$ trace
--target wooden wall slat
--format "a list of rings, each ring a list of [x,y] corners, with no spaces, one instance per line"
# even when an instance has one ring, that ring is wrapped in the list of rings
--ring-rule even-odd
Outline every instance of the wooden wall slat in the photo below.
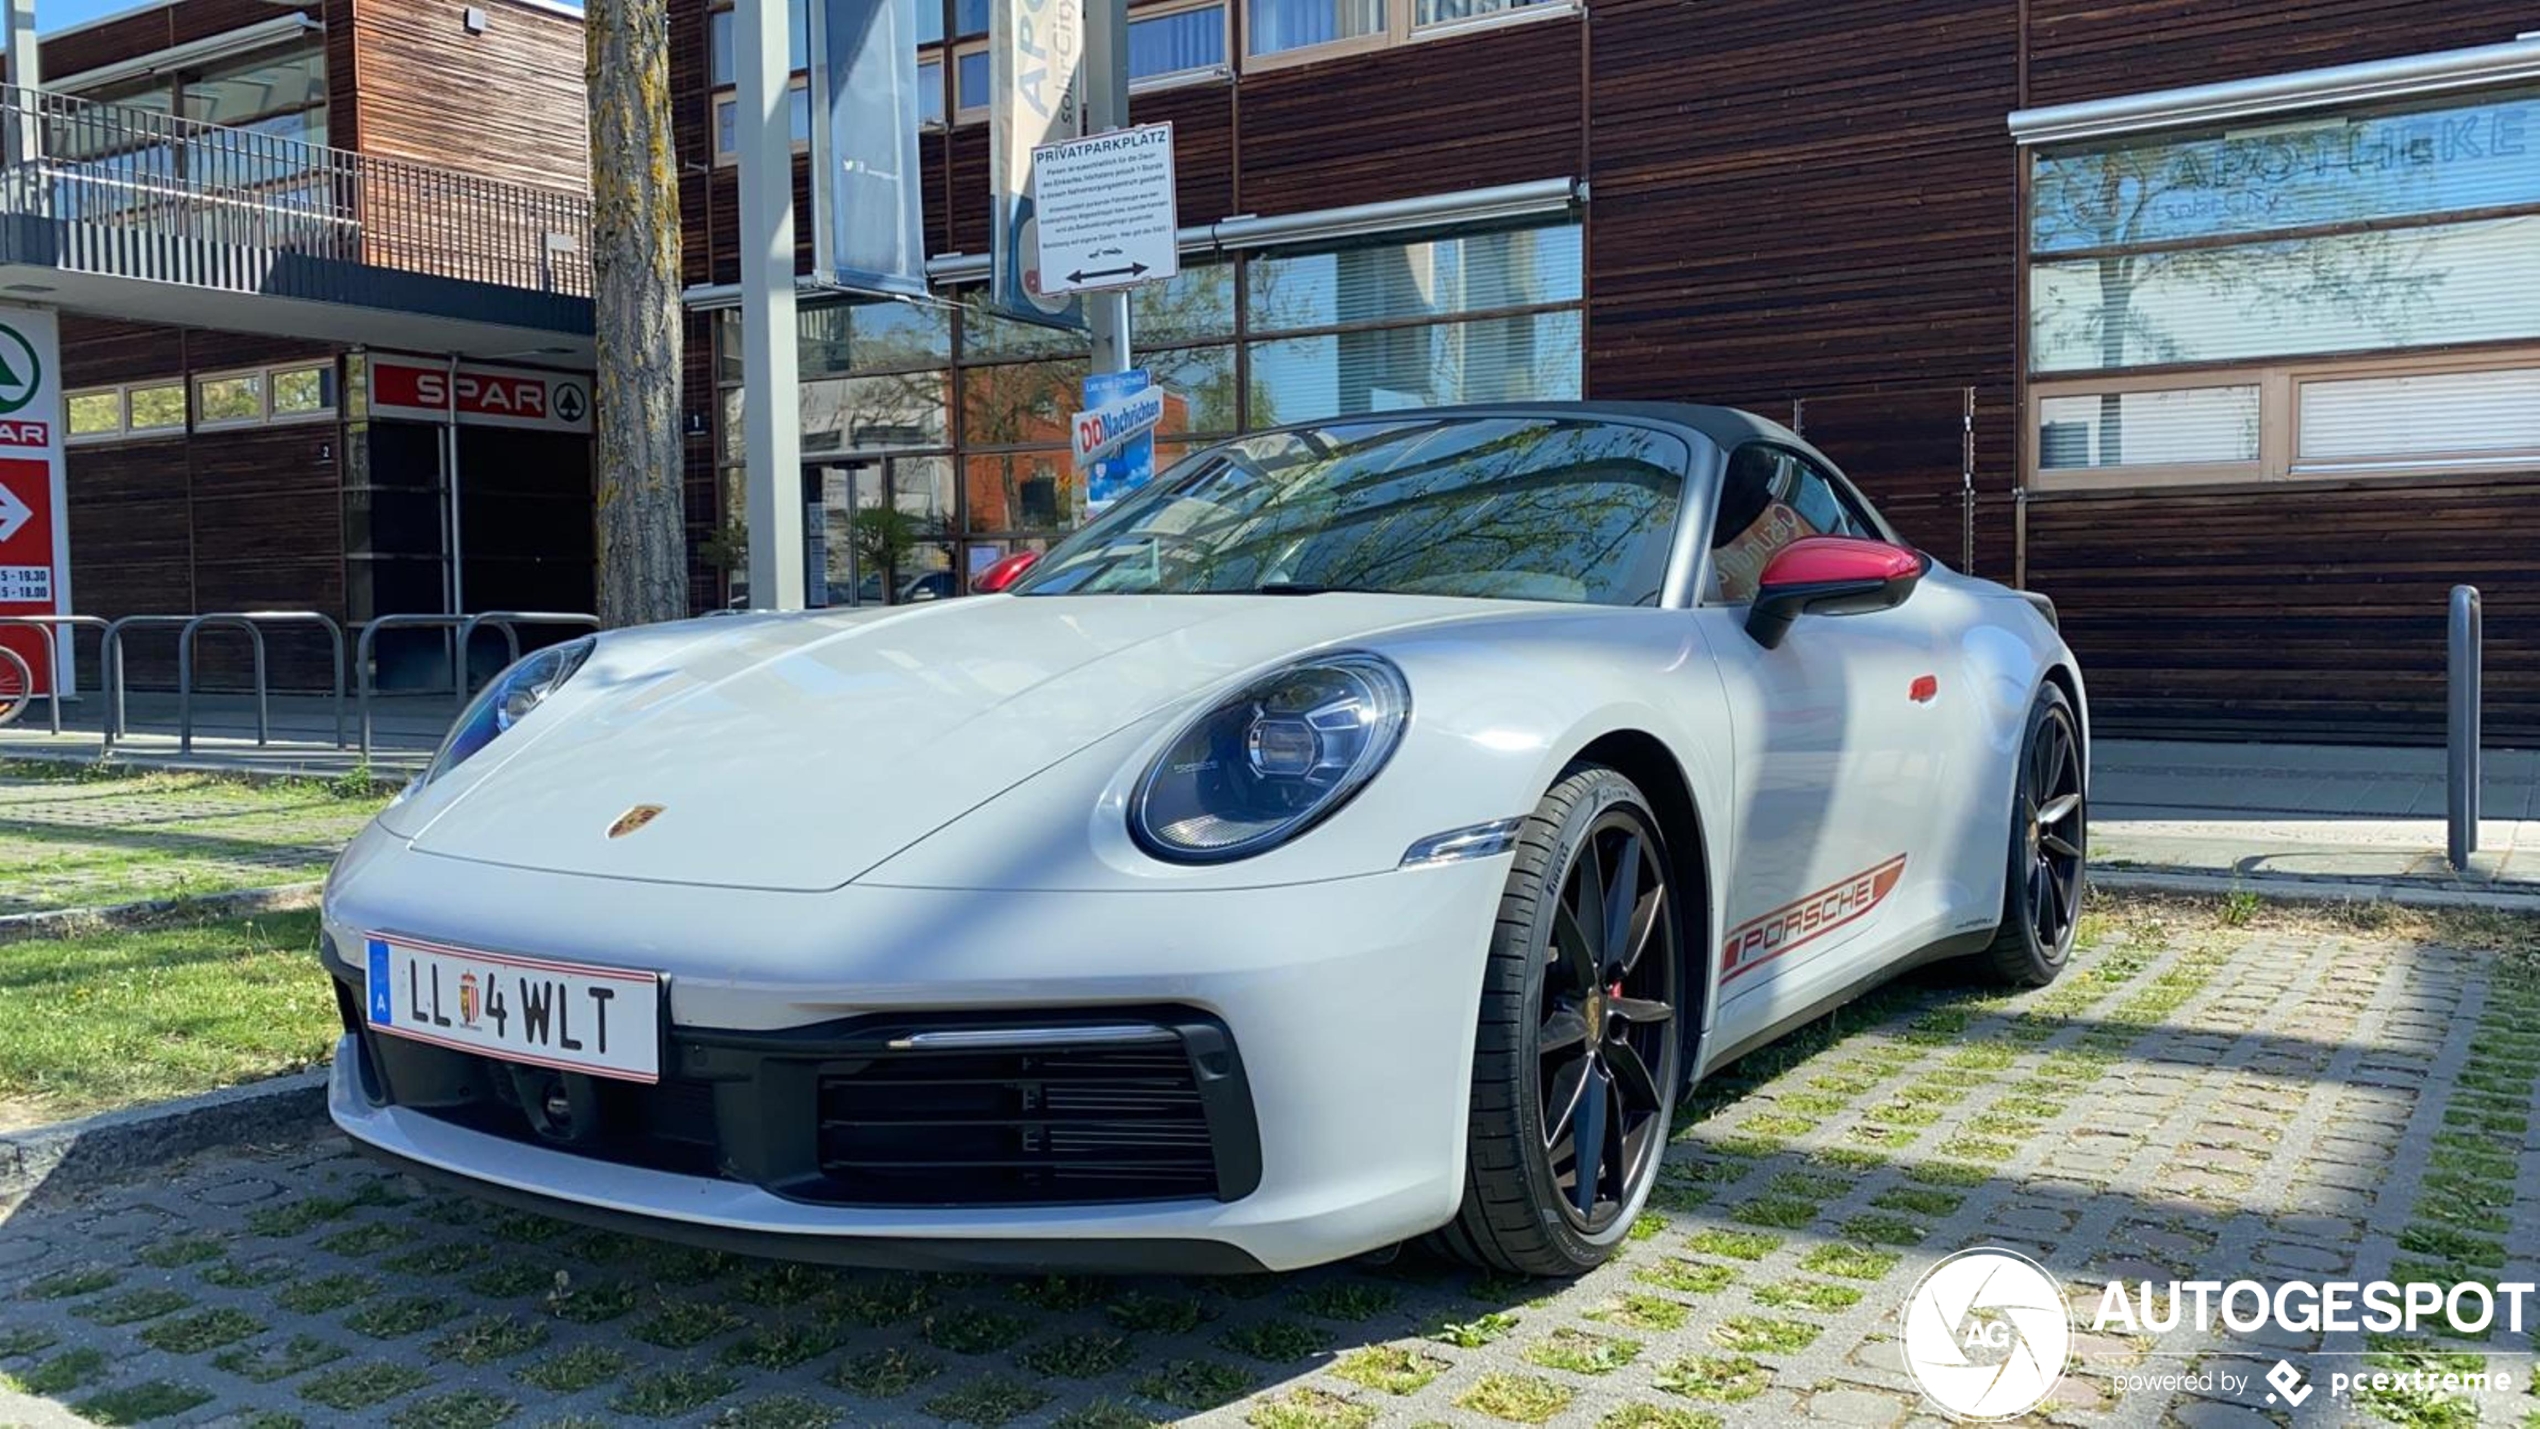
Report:
[[[542,8],[487,0],[488,32],[471,37],[462,25],[462,6],[439,0],[352,0],[359,83],[359,127],[362,152],[430,164],[490,179],[582,194],[590,187],[582,23]]]
[[[2212,0],[2031,0],[2030,103],[2042,106],[2509,41],[2540,26],[2540,14],[2525,0],[2269,0],[2265,3],[2216,3]]]

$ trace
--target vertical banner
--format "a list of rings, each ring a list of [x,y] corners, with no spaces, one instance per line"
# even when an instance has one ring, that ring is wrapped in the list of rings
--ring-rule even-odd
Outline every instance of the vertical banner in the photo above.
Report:
[[[1081,302],[1069,294],[1046,294],[1040,276],[1033,176],[1034,148],[1081,134],[1083,123],[1083,58],[1084,0],[990,0],[991,106],[990,118],[992,215],[990,308],[1003,315],[1052,326],[1083,330],[1086,322]]]
[[[1085,514],[1098,514],[1119,499],[1147,483],[1154,474],[1154,428],[1144,425],[1107,451],[1091,455],[1085,463],[1082,487]],[[1150,373],[1142,368],[1118,372],[1089,374],[1082,384],[1086,415],[1102,414],[1151,387]],[[1090,445],[1095,438],[1080,431],[1078,445]],[[1137,421],[1142,414],[1131,414],[1130,420]],[[1154,410],[1161,414],[1160,401]]]
[[[919,0],[812,0],[809,14],[813,113],[812,159],[815,272],[822,281],[851,290],[901,296],[923,296],[927,293],[920,170],[916,6]]]
[[[62,614],[70,611],[66,506],[60,430],[63,418],[57,323],[53,312],[0,306],[0,615]],[[26,661],[37,693],[49,692],[49,635],[24,627],[0,627],[0,641]]]

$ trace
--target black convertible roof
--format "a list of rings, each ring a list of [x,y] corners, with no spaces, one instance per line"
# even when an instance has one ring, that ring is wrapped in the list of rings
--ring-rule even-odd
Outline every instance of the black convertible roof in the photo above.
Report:
[[[1671,402],[1582,400],[1484,403],[1354,413],[1282,426],[1305,428],[1337,425],[1357,421],[1381,421],[1417,417],[1503,416],[1520,415],[1581,418],[1610,418],[1670,425],[1692,430],[1728,449],[1758,437],[1808,448],[1806,442],[1783,425],[1740,409],[1707,404]]]

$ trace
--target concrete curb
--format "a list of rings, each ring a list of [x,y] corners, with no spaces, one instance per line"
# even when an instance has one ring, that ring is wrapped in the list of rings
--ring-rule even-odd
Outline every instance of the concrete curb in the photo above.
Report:
[[[46,910],[0,916],[0,943],[39,937],[60,937],[92,932],[140,928],[193,916],[228,917],[259,913],[299,911],[319,905],[323,888],[322,880],[306,882],[198,896],[138,901],[99,907]]]
[[[128,1177],[132,1172],[210,1148],[301,1133],[325,1121],[327,1069],[320,1067],[190,1097],[0,1134],[0,1203],[40,1190],[55,1194]]]
[[[2540,914],[2540,892],[2526,893],[2501,889],[2432,885],[2365,879],[2345,880],[2262,874],[2243,875],[2190,871],[2163,871],[2138,868],[2106,869],[2093,866],[2088,873],[2092,886],[2107,890],[2219,895],[2242,893],[2273,900],[2308,902],[2385,902],[2405,906],[2443,908],[2475,908],[2517,913]]]

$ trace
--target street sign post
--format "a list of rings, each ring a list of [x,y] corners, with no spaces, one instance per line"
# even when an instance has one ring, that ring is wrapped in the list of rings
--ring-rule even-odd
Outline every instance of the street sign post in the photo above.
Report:
[[[1038,272],[1044,293],[1065,293],[1123,288],[1174,277],[1180,271],[1172,125],[1144,125],[1035,148],[1033,162],[1037,207]]]
[[[0,615],[52,615],[70,612],[66,499],[58,422],[61,409],[58,330],[54,314],[43,310],[0,306]],[[21,627],[0,627],[0,642],[23,658],[33,678],[33,693],[49,693],[50,645],[44,632]]]

